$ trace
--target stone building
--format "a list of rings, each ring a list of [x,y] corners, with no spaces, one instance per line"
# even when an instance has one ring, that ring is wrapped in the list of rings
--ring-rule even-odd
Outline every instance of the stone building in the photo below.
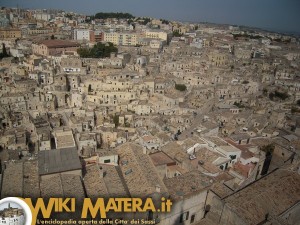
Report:
[[[14,208],[10,206],[10,203],[8,203],[8,207],[0,211],[0,224],[18,225],[23,225],[25,222],[25,218],[23,209],[18,208]]]
[[[46,40],[36,43],[32,44],[32,50],[34,54],[39,55],[47,56],[61,54],[67,51],[74,51],[76,52],[80,45],[77,43],[69,41],[61,40]]]

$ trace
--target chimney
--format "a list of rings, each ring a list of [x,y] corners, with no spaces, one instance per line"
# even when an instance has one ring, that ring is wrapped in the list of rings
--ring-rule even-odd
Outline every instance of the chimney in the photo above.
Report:
[[[116,52],[111,52],[110,55],[111,60],[112,59],[116,57]]]
[[[155,188],[156,192],[159,193],[160,193],[161,189],[160,185],[156,185]]]
[[[102,167],[100,166],[99,170],[101,170],[99,172],[100,178],[104,178],[104,171]]]

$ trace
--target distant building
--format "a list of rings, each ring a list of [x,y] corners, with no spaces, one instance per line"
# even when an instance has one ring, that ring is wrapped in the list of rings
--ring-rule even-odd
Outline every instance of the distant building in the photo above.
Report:
[[[299,221],[299,212],[300,206],[299,204],[300,194],[298,186],[300,179],[299,173],[297,171],[293,171],[288,168],[279,169],[270,174],[247,186],[234,194],[220,197],[219,194],[209,193],[207,204],[210,205],[210,210],[206,217],[212,219],[216,224],[232,225],[243,224],[247,225],[254,224],[297,224]]]
[[[5,16],[1,16],[0,14],[0,27],[7,27],[9,24],[9,18],[8,20]]]
[[[82,65],[81,59],[77,57],[69,57],[67,58],[62,58],[61,61],[61,67],[62,71],[69,73],[80,73],[84,72]]]
[[[148,38],[160,39],[168,42],[170,39],[171,38],[170,33],[165,32],[167,31],[157,30],[149,30],[145,32],[145,37]]]
[[[48,13],[40,12],[38,12],[34,14],[34,18],[38,20],[41,20],[48,21],[54,18],[54,16]]]
[[[22,36],[21,31],[20,29],[13,29],[7,28],[9,29],[0,29],[0,39],[8,39],[13,38],[11,39],[16,38],[14,39],[19,38],[23,37]]]
[[[13,225],[24,225],[25,221],[24,220],[24,213],[23,209],[16,208],[12,208],[10,205],[10,203],[8,203],[8,208],[4,208],[4,209],[0,211],[0,224]]]
[[[52,55],[58,55],[63,53],[67,51],[77,51],[77,49],[81,46],[78,43],[64,40],[45,40],[40,42],[39,42],[32,45],[32,50],[34,54],[47,56]]]
[[[106,32],[103,37],[103,41],[108,42],[110,42],[116,45],[133,46],[135,46],[137,43],[137,35],[134,33],[129,33],[125,32],[121,33],[111,32]]]
[[[91,35],[90,36],[91,31],[87,29],[74,29],[72,34],[72,38],[75,40],[77,40],[84,41],[82,40],[90,41]]]
[[[93,42],[99,42],[104,41],[104,35],[103,31],[99,30],[94,30],[96,31],[91,31],[90,36],[90,41]]]

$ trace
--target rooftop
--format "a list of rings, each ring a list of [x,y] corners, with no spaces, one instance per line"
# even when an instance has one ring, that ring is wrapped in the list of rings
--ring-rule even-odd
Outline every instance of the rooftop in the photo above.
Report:
[[[160,151],[161,152],[156,152],[152,154],[149,155],[152,161],[155,166],[171,164],[176,164],[176,162],[166,154],[164,152]]]
[[[117,148],[117,151],[120,157],[120,168],[127,186],[131,195],[135,197],[143,197],[151,194],[156,191],[156,186],[159,185],[161,189],[161,193],[166,193],[167,190],[164,184],[160,178],[156,169],[149,156],[143,153],[142,147],[138,145],[130,143],[125,143]]]
[[[212,162],[214,162],[221,158],[223,159],[223,156],[204,147],[205,148],[200,148],[199,151],[196,152],[195,155],[197,158],[197,160],[192,160],[191,163],[195,166],[193,167],[197,168],[198,164],[209,172],[214,173],[220,172],[220,170],[217,166],[217,165]]]
[[[240,152],[241,150],[231,145],[226,145],[224,146],[220,146],[221,149],[227,152]]]
[[[188,154],[186,154],[186,153],[177,142],[170,142],[161,148],[163,152],[167,154],[168,156],[177,161],[181,162],[189,159]]]
[[[84,191],[81,180],[80,176],[71,174],[56,174],[48,178],[43,178],[40,183],[41,192],[42,198],[59,197],[65,198],[68,197],[74,197],[78,201],[82,200],[84,197]]]
[[[38,170],[37,161],[24,161],[26,162],[10,163],[6,164],[6,168],[3,173],[3,178],[1,194],[1,198],[14,196],[35,198],[40,197],[40,191],[38,183],[39,183]]]
[[[223,198],[233,193],[233,191],[229,188],[223,184],[219,182],[217,182],[212,185],[211,190],[221,198]]]
[[[248,148],[255,147],[255,145],[248,144],[244,145],[237,144],[233,141],[229,139],[226,139],[226,141],[235,147],[241,150],[241,158],[246,159],[247,159],[251,158],[255,156],[255,154],[248,150],[250,149]]]
[[[292,206],[300,200],[300,187],[299,189],[300,177],[297,172],[286,169],[279,169],[274,172],[266,176],[252,184],[241,190],[226,198],[225,199],[225,203],[240,217],[248,224],[257,224],[265,220],[265,215],[268,214],[271,216],[277,216]]]
[[[249,163],[245,165],[241,164],[243,163],[237,162],[238,163],[234,164],[234,171],[238,172],[238,173],[246,178],[248,178],[248,176],[249,172],[250,172],[254,170],[256,164],[252,163]]]
[[[2,187],[1,196],[2,198],[6,197],[17,196],[23,196],[23,163],[10,163],[6,165],[6,169],[4,171],[3,183]]]
[[[213,136],[209,137],[205,137],[205,139],[217,145],[218,146],[223,146],[227,145],[227,142],[220,138],[216,136]]]
[[[57,39],[58,40],[45,40],[38,42],[38,44],[42,44],[47,46],[49,48],[56,48],[73,47],[78,47],[81,45],[78,43],[65,40],[61,40]]]
[[[56,148],[58,149],[74,147],[76,146],[75,143],[74,137],[73,136],[72,131],[57,131],[59,132],[55,132]]]
[[[100,170],[98,165],[96,164],[92,164],[94,165],[88,166],[86,168],[86,173],[84,177],[84,183],[87,194],[88,197],[92,198],[96,198],[100,196],[106,198],[104,197],[109,197],[109,193],[104,181],[105,180],[100,177]]]
[[[82,166],[76,149],[66,149],[62,150],[56,150],[40,151],[39,154],[38,158],[39,166],[38,164],[39,170],[39,175],[44,175],[49,174],[58,173],[75,170],[80,170]]]
[[[188,172],[181,176],[176,176],[172,178],[166,179],[164,181],[165,184],[168,189],[172,199],[177,200],[175,199],[179,199],[182,197],[191,195],[195,192],[198,192],[203,190],[207,188],[212,184],[213,180],[209,177],[201,173],[200,171],[194,170],[195,171]]]

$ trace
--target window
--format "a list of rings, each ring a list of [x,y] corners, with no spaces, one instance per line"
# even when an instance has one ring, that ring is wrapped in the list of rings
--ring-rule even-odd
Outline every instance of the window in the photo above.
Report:
[[[232,160],[236,159],[236,155],[230,155],[230,157]]]
[[[189,211],[186,212],[182,214],[181,213],[180,219],[180,223],[184,223],[182,222],[185,221],[189,219]]]
[[[110,163],[111,162],[110,159],[106,159],[105,161],[104,159],[104,163]]]
[[[190,223],[193,223],[195,219],[195,215],[194,213],[191,217],[191,219]]]

